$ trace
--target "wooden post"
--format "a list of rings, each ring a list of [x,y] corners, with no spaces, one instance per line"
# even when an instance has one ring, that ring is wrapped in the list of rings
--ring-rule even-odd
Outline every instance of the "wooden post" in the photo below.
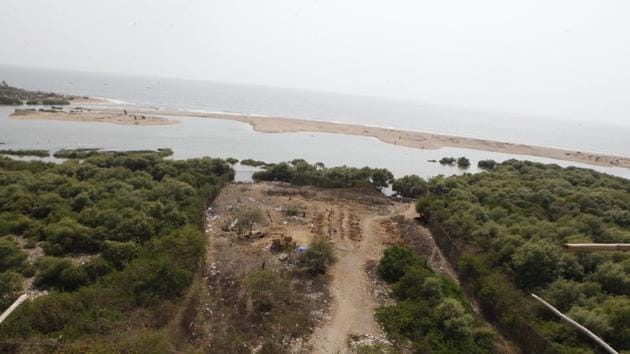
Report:
[[[0,324],[23,302],[29,297],[27,294],[23,294],[8,308],[0,316]]]
[[[630,244],[618,243],[611,244],[593,243],[577,243],[575,244],[569,243],[562,246],[567,250],[573,252],[579,252],[602,251],[630,251]]]
[[[563,320],[586,335],[592,339],[596,342],[607,351],[612,354],[618,354],[618,352],[600,338],[585,327],[581,325],[572,319],[562,313],[554,307],[536,295],[531,293],[532,297],[533,297],[558,316]]]

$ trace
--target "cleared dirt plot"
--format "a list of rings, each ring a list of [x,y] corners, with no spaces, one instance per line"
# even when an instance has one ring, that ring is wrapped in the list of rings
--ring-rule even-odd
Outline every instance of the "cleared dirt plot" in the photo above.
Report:
[[[374,317],[374,310],[380,304],[375,289],[376,281],[367,274],[368,265],[377,262],[386,246],[398,236],[381,227],[381,222],[395,215],[404,215],[412,205],[394,202],[377,191],[360,189],[321,189],[310,187],[298,187],[277,183],[258,183],[254,184],[233,184],[224,188],[209,210],[206,229],[208,249],[195,311],[186,330],[192,345],[210,352],[309,353],[323,353],[350,352],[356,343],[387,342]],[[301,260],[301,254],[317,239],[331,244],[336,259],[324,274],[310,271]]]

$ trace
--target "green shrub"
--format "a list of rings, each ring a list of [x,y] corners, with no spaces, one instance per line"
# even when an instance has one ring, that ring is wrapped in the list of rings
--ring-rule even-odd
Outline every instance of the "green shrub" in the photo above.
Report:
[[[64,289],[64,282],[62,279],[62,273],[68,269],[74,268],[70,260],[62,258],[50,257],[44,257],[37,260],[35,264],[38,270],[37,274],[34,280],[34,285],[39,288],[51,288]],[[72,273],[68,273],[66,280],[71,281]]]
[[[0,272],[4,272],[8,270],[21,270],[27,258],[26,254],[20,247],[17,242],[9,238],[0,238]]]
[[[16,98],[8,97],[0,95],[0,105],[21,105],[23,104],[21,100]]]
[[[435,316],[447,335],[454,338],[463,337],[469,337],[472,333],[472,327],[473,319],[471,315],[469,314],[458,300],[451,298],[445,298],[439,303],[435,309]]]
[[[94,257],[82,266],[91,282],[99,278],[104,276],[114,270],[110,263],[103,259],[101,255],[96,257]]]
[[[386,281],[390,283],[398,281],[407,271],[407,269],[417,264],[423,263],[423,261],[410,249],[406,247],[396,245],[388,248],[385,252],[379,263],[377,270],[378,274]]]
[[[106,241],[104,244],[103,251],[101,255],[103,259],[109,262],[113,267],[117,269],[121,269],[125,267],[128,263],[138,255],[139,249],[138,245],[134,242],[126,242]]]
[[[239,235],[243,229],[247,229],[247,230],[250,235],[252,234],[254,225],[258,223],[262,223],[265,219],[265,217],[261,209],[257,208],[246,208],[246,209],[239,211],[237,224],[238,228]]]
[[[88,275],[86,271],[82,268],[73,266],[65,269],[59,274],[59,283],[63,290],[70,291],[75,290],[88,282]]]
[[[254,181],[278,181],[291,183],[297,185],[312,185],[324,188],[336,188],[371,187],[379,190],[388,186],[394,179],[392,173],[385,169],[376,169],[367,167],[357,168],[344,166],[331,168],[327,168],[320,164],[312,165],[303,160],[299,159],[290,163],[284,162],[276,164],[266,164],[264,171],[259,171],[253,174]],[[242,164],[247,160],[244,160],[240,163]]]
[[[70,101],[66,99],[62,98],[46,98],[48,99],[43,99],[41,102],[42,105],[69,105],[70,103]]]
[[[89,148],[81,148],[77,149],[63,149],[59,150],[52,155],[56,158],[77,159],[84,159],[89,157],[94,156],[99,154],[99,149]]]
[[[100,247],[99,243],[92,237],[93,230],[67,217],[54,224],[47,226],[44,232],[47,236],[44,248],[46,254],[56,256],[62,256],[69,253],[91,253],[97,251]]]
[[[459,168],[466,169],[470,166],[470,160],[465,157],[461,157],[457,159],[457,165]]]
[[[497,163],[496,161],[490,159],[488,160],[480,160],[478,163],[478,168],[486,170],[492,170],[496,167]]]
[[[485,259],[478,255],[473,254],[469,252],[465,252],[460,258],[458,262],[458,269],[461,275],[466,279],[474,281],[482,276],[486,275],[490,272],[490,268]]]
[[[49,290],[48,295],[23,303],[0,327],[0,351],[28,351],[35,342],[54,340],[60,350],[78,348],[83,352],[91,348],[107,348],[98,344],[105,338],[118,338],[115,333],[127,333],[131,336],[145,328],[162,328],[170,315],[163,310],[172,308],[191,282],[193,273],[199,270],[205,251],[204,235],[200,230],[200,207],[219,182],[232,180],[235,172],[225,161],[209,158],[186,160],[163,159],[173,153],[169,148],[156,151],[116,152],[78,151],[67,153],[83,160],[56,164],[31,161],[19,161],[0,156],[0,235],[14,234],[43,242],[44,251],[49,255],[91,255],[89,260],[77,267],[68,259],[45,256],[37,261],[34,286]],[[27,277],[34,269],[24,262],[19,270]],[[1,343],[18,339],[24,345],[8,347]],[[130,348],[117,342],[110,348]],[[10,256],[20,255],[11,247]]]
[[[606,301],[630,293],[629,255],[621,253],[606,254],[598,253],[572,254],[562,251],[561,245],[570,242],[591,242],[618,243],[630,241],[630,233],[627,229],[626,216],[630,214],[630,186],[628,180],[574,167],[567,168],[524,161],[509,160],[497,165],[494,161],[480,161],[479,166],[488,172],[450,177],[436,177],[429,182],[429,194],[419,200],[417,206],[423,220],[428,221],[428,217],[450,235],[452,254],[461,254],[457,266],[463,280],[475,294],[486,312],[492,314],[501,329],[511,334],[525,346],[529,337],[513,331],[515,327],[531,326],[561,351],[572,352],[594,351],[594,345],[544,310],[532,311],[528,293],[536,292],[566,313],[573,312],[600,332],[601,336],[617,349],[628,350],[630,346],[623,334],[625,327],[612,319],[616,314],[601,310]]]
[[[242,166],[243,165],[246,166],[259,167],[264,166],[267,164],[263,161],[256,160],[250,159],[245,159],[240,162]]]
[[[161,299],[167,299],[179,296],[192,280],[192,271],[173,266],[165,257],[153,259],[140,258],[134,261],[128,266],[126,274],[128,278],[127,282],[136,302],[144,305],[155,304]]]
[[[23,156],[47,157],[50,155],[48,150],[8,150],[4,149],[6,150],[0,150],[0,154],[8,155]]]
[[[432,277],[432,272],[424,267],[411,265],[406,269],[404,271],[404,275],[400,277],[393,287],[395,296],[402,300],[424,298],[425,293],[425,281]],[[430,283],[426,284],[428,288],[432,288]],[[442,283],[438,283],[439,286]],[[426,289],[426,290],[430,291],[432,290]]]
[[[10,205],[5,205],[5,208],[15,209],[15,212],[5,211],[0,214],[0,236],[13,234],[18,235],[23,235],[30,229],[34,222],[27,216],[15,213],[17,212],[26,211],[30,211],[33,204],[33,200],[27,196],[17,196]]]
[[[409,175],[395,180],[392,185],[392,190],[402,197],[411,198],[416,198],[427,193],[428,191],[428,183],[423,179],[415,175]]]
[[[456,158],[450,157],[443,157],[443,158],[439,160],[439,163],[443,165],[454,165],[457,160]]]
[[[22,277],[17,273],[13,271],[6,271],[0,273],[0,313],[10,306],[21,294],[23,289],[22,284]]]
[[[311,241],[306,251],[299,256],[299,261],[300,265],[308,269],[308,271],[314,274],[325,274],[329,265],[331,265],[336,259],[334,250],[331,244],[322,238],[316,238]]]
[[[495,337],[493,332],[482,327],[474,321],[471,310],[458,286],[450,280],[441,277],[429,269],[410,249],[399,246],[391,246],[385,251],[379,266],[386,270],[385,274],[394,274],[399,279],[393,283],[394,293],[399,302],[394,305],[385,306],[376,310],[376,318],[390,338],[397,340],[411,340],[415,348],[421,352],[425,351],[443,353],[461,352],[488,353],[492,351]]]

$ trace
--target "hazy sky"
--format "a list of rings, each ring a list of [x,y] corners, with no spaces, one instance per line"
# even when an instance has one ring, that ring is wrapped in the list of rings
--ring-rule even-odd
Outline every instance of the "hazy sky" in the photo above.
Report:
[[[2,0],[0,16],[0,63],[30,66],[124,73],[303,88],[406,99],[423,102],[547,116],[604,121],[628,121],[630,117],[630,1],[624,0],[456,0],[406,1],[334,0],[326,1],[274,0],[148,0],[144,1],[118,0],[97,1],[83,0]]]

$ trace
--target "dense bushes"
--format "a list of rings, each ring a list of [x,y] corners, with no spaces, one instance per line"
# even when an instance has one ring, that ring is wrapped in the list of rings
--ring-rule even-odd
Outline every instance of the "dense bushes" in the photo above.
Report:
[[[491,170],[495,168],[497,164],[496,161],[490,159],[488,160],[480,160],[478,163],[478,168],[486,170]]]
[[[459,168],[466,169],[470,166],[470,162],[468,158],[464,157],[461,157],[457,159],[457,165]]]
[[[0,95],[0,105],[21,105],[24,103],[19,99]]]
[[[458,167],[462,169],[466,169],[470,166],[470,162],[468,158],[464,157],[455,158],[453,157],[443,157],[443,158],[439,160],[439,163],[443,165],[449,165],[451,166],[457,164]]]
[[[20,296],[23,289],[22,282],[22,276],[14,271],[7,271],[3,272],[0,272],[0,312],[2,312],[7,308]]]
[[[416,198],[420,196],[425,194],[428,190],[428,185],[426,181],[422,178],[418,176],[414,175],[409,175],[397,179],[393,182],[392,186],[392,190],[402,197],[411,198]]]
[[[243,159],[240,163],[245,166],[260,167],[266,166],[268,164],[263,161],[255,160],[251,159],[247,158],[249,159]]]
[[[73,155],[73,151],[66,151],[67,156],[80,156],[84,161],[71,160],[60,164],[16,161],[0,157],[0,235],[16,234],[32,247],[37,243],[47,255],[36,262],[35,287],[48,290],[50,294],[24,304],[0,326],[0,340],[52,338],[64,338],[57,344],[67,349],[74,345],[71,341],[95,335],[107,335],[120,330],[138,331],[147,326],[161,327],[166,323],[156,320],[164,316],[159,313],[167,301],[176,301],[191,282],[194,272],[198,270],[204,255],[204,237],[199,229],[205,197],[216,188],[219,180],[233,180],[234,170],[223,160],[207,158],[179,161],[162,159],[170,154],[170,149],[156,152],[108,152]],[[29,265],[16,243],[6,238],[0,239],[0,278],[12,280],[15,273],[6,274],[5,267],[24,273],[28,271]],[[0,301],[14,297],[15,288],[3,285],[0,289]]]
[[[439,162],[440,164],[445,165],[454,165],[457,160],[456,158],[450,157],[444,157],[439,160]]]
[[[377,269],[379,275],[387,282],[392,283],[397,281],[406,273],[408,268],[420,262],[418,256],[409,248],[398,246],[392,246],[385,251]]]
[[[36,91],[30,91],[10,86],[3,81],[0,85],[0,105],[22,105],[25,100],[29,104],[58,105],[66,105],[70,103],[69,100],[72,97],[67,97],[59,94]]]
[[[47,157],[50,155],[48,150],[9,150],[3,149],[5,150],[0,150],[0,154],[8,155],[23,156]]]
[[[25,252],[21,249],[17,242],[12,239],[8,237],[0,238],[0,273],[11,270],[17,271],[21,271],[24,266],[27,257]]]
[[[377,310],[376,317],[391,338],[396,339],[410,339],[418,352],[443,353],[489,353],[493,347],[494,335],[492,329],[485,327],[472,316],[471,311],[456,284],[449,280],[440,276],[427,267],[426,263],[410,249],[400,246],[392,246],[386,250],[378,266],[378,272],[384,279],[392,284],[395,297],[400,301],[396,304],[383,307]]]
[[[80,159],[87,158],[99,154],[98,149],[88,148],[81,148],[77,149],[62,149],[54,153],[53,156],[57,158]]]
[[[301,159],[296,159],[289,163],[267,164],[262,171],[257,172],[252,175],[255,181],[278,181],[287,182],[298,185],[312,185],[325,188],[340,188],[361,187],[370,186],[379,189],[387,187],[393,180],[393,174],[389,171],[385,169],[375,169],[367,167],[357,168],[344,166],[340,167],[326,168],[323,164],[319,163],[312,165]]]
[[[591,170],[572,168],[563,169],[557,166],[511,160],[497,165],[489,162],[483,164],[489,171],[485,173],[446,178],[435,178],[430,181],[428,195],[420,198],[417,207],[426,222],[432,218],[450,237],[450,245],[464,252],[459,259],[458,270],[481,300],[482,306],[506,328],[511,328],[515,318],[522,318],[544,336],[556,343],[557,348],[564,351],[593,350],[591,343],[544,310],[531,304],[526,294],[536,292],[555,306],[591,325],[591,329],[618,349],[630,349],[629,314],[606,311],[609,300],[621,308],[630,304],[630,256],[622,253],[596,253],[574,254],[563,251],[561,245],[568,242],[630,242],[630,233],[625,218],[630,209],[630,184],[627,180],[602,174]]]

